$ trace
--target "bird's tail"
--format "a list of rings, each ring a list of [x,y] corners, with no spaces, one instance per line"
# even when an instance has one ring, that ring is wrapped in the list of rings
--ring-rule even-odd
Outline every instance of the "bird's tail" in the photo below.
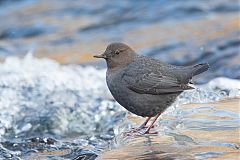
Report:
[[[201,63],[203,64],[200,64],[193,66],[192,70],[193,68],[192,72],[193,76],[197,75],[208,70],[209,68],[209,64],[207,63]]]

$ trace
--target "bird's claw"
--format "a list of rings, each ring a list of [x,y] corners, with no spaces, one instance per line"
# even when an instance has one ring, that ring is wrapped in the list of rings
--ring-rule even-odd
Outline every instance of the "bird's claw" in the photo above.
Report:
[[[144,131],[146,132],[140,131],[143,129],[149,128],[146,126],[141,126],[138,128],[131,128],[131,130],[129,131],[124,132],[123,135],[125,136],[144,135],[146,134],[151,135],[158,134],[158,132],[150,132],[150,130]],[[150,128],[155,128],[156,126],[157,125],[154,125]]]
[[[132,136],[138,134],[141,129],[138,128],[134,128],[136,129],[133,129],[129,131],[124,132],[123,135],[126,136]]]
[[[159,133],[160,132],[155,132],[146,131],[145,130],[144,135],[148,134],[146,135],[155,135]]]
[[[140,125],[139,130],[149,128],[148,126],[141,126]],[[152,126],[150,127],[153,128],[154,128],[158,125],[154,125]]]

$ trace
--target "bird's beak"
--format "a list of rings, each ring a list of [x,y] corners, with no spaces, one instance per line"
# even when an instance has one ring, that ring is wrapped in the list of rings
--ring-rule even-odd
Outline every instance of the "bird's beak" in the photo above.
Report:
[[[99,54],[101,55],[95,55],[92,57],[97,58],[102,58],[106,59],[108,57],[104,54]]]

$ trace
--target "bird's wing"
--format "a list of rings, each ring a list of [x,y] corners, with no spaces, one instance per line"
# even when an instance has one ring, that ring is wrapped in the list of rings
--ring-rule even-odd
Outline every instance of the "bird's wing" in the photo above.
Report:
[[[194,89],[186,84],[180,84],[182,83],[178,81],[178,78],[173,75],[166,74],[166,72],[161,72],[161,70],[159,69],[153,69],[151,65],[150,69],[148,66],[144,65],[138,65],[137,67],[131,66],[130,66],[125,70],[123,75],[122,78],[126,83],[129,89],[130,89],[135,92],[142,94],[149,94],[156,95],[161,94],[172,93],[181,92],[188,89]]]

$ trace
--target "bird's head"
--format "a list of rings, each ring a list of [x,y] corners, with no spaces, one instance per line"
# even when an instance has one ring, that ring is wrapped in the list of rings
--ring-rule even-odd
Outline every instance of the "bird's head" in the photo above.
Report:
[[[111,69],[117,68],[120,67],[124,67],[134,60],[137,54],[127,45],[123,43],[113,43],[109,45],[108,45],[104,53],[99,55],[96,55],[93,57],[98,58],[104,58],[106,60],[108,68]]]

